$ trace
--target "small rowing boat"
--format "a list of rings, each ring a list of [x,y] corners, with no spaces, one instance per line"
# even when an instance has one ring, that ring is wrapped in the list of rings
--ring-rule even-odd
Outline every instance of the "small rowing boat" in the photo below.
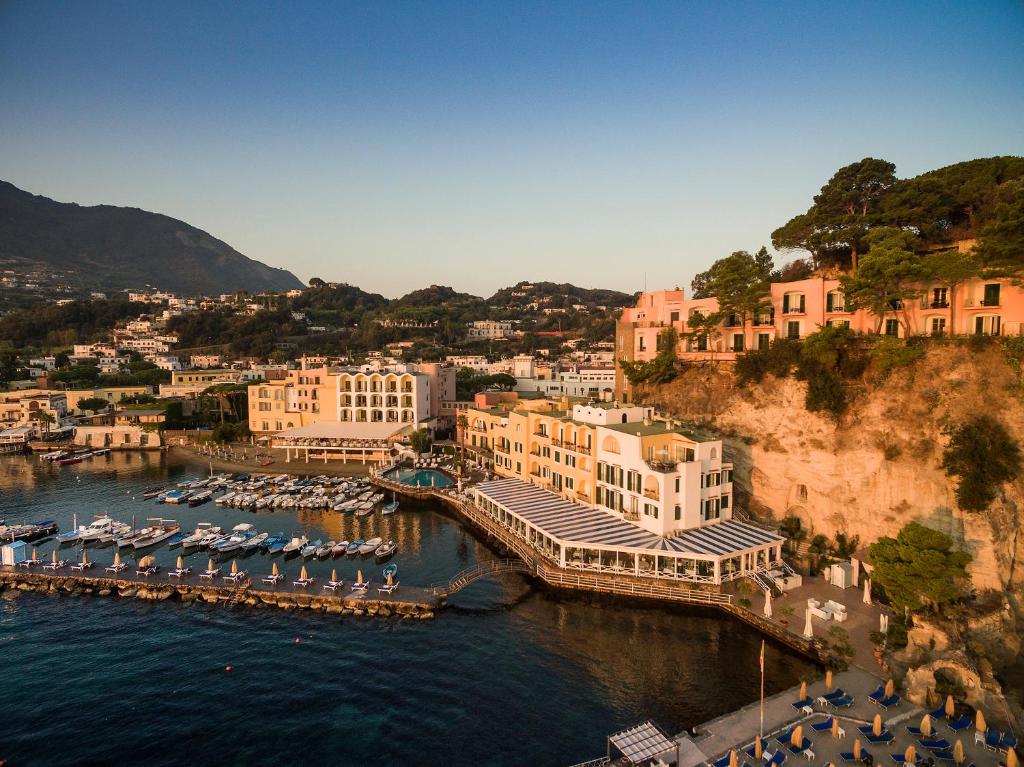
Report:
[[[377,561],[382,562],[394,555],[397,550],[397,545],[394,540],[388,540],[387,542],[383,543],[375,549],[374,553]]]
[[[358,554],[363,555],[368,555],[374,553],[377,548],[382,544],[382,539],[379,537],[375,537],[365,541],[357,549]]]

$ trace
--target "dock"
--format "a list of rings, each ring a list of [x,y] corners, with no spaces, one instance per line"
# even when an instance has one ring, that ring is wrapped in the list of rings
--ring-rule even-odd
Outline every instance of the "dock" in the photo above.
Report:
[[[263,587],[247,581],[237,586],[190,582],[168,581],[161,573],[149,578],[132,578],[102,573],[82,574],[43,573],[33,570],[16,570],[3,566],[0,570],[0,593],[5,590],[63,595],[93,595],[103,597],[131,598],[146,601],[175,601],[181,603],[199,602],[233,607],[239,605],[287,610],[303,609],[330,615],[347,616],[372,616],[405,620],[430,620],[436,616],[436,603],[426,590],[419,589],[404,589],[403,597],[343,594],[321,593],[318,583],[307,592],[283,584],[275,588]]]

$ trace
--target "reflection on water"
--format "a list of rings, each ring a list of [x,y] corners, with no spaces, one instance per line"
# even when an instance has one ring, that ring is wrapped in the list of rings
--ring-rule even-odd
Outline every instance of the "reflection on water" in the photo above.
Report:
[[[755,700],[757,693],[757,659],[761,638],[743,624],[709,613],[629,606],[527,590],[519,576],[481,580],[454,597],[455,607],[431,622],[399,622],[250,609],[3,593],[0,603],[0,654],[7,668],[27,671],[9,676],[0,711],[4,724],[0,755],[13,763],[112,764],[128,755],[151,764],[259,764],[293,760],[345,764],[477,765],[568,764],[603,753],[606,734],[648,718],[675,732]],[[139,500],[142,488],[199,475],[200,470],[165,463],[157,454],[119,454],[74,466],[56,468],[32,458],[0,458],[0,517],[13,521],[54,518],[67,530],[76,511],[80,524],[103,512],[126,521],[155,515],[174,517],[187,529],[207,520],[226,528],[245,520],[266,531],[303,532],[313,538],[393,537],[401,546],[397,558],[404,584],[423,585],[447,579],[464,567],[494,555],[457,523],[428,504],[403,503],[396,515],[361,518],[329,512],[284,510],[254,513],[205,505],[197,508],[162,506]],[[813,670],[805,661],[769,645],[767,686],[770,693],[793,684]],[[309,564],[309,569],[349,576],[366,561],[343,559]],[[245,562],[252,573],[270,569],[270,558],[257,554]],[[172,563],[177,551],[161,549],[154,552],[161,563]],[[277,559],[286,571],[298,570],[299,560]],[[110,548],[95,550],[95,562],[113,558]],[[205,554],[198,554],[191,564],[205,564]]]

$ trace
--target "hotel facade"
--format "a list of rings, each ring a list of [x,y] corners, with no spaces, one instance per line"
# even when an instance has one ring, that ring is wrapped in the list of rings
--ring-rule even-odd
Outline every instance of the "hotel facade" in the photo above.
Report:
[[[677,353],[681,359],[711,359],[728,361],[751,349],[763,349],[780,339],[801,339],[826,326],[845,326],[858,333],[880,333],[903,338],[909,334],[929,336],[964,335],[1020,335],[1024,327],[1024,290],[1007,279],[973,279],[957,287],[955,293],[940,283],[921,285],[921,297],[881,316],[865,310],[848,311],[839,280],[817,277],[794,282],[772,283],[762,311],[744,322],[737,316],[726,317],[711,336],[691,336],[692,324],[697,315],[706,316],[719,310],[717,298],[687,299],[682,289],[641,293],[635,306],[623,310],[616,327],[616,360],[647,361],[657,355],[659,333],[673,327],[680,336]],[[616,398],[629,399],[629,387],[619,366],[615,384]]]

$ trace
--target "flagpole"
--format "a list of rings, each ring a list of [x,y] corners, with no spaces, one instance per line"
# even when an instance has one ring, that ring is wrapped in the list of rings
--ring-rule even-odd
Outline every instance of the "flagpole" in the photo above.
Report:
[[[759,738],[763,739],[764,723],[764,687],[765,665],[765,640],[762,640],[762,645],[760,657],[760,670],[761,674],[760,687],[760,721]]]

